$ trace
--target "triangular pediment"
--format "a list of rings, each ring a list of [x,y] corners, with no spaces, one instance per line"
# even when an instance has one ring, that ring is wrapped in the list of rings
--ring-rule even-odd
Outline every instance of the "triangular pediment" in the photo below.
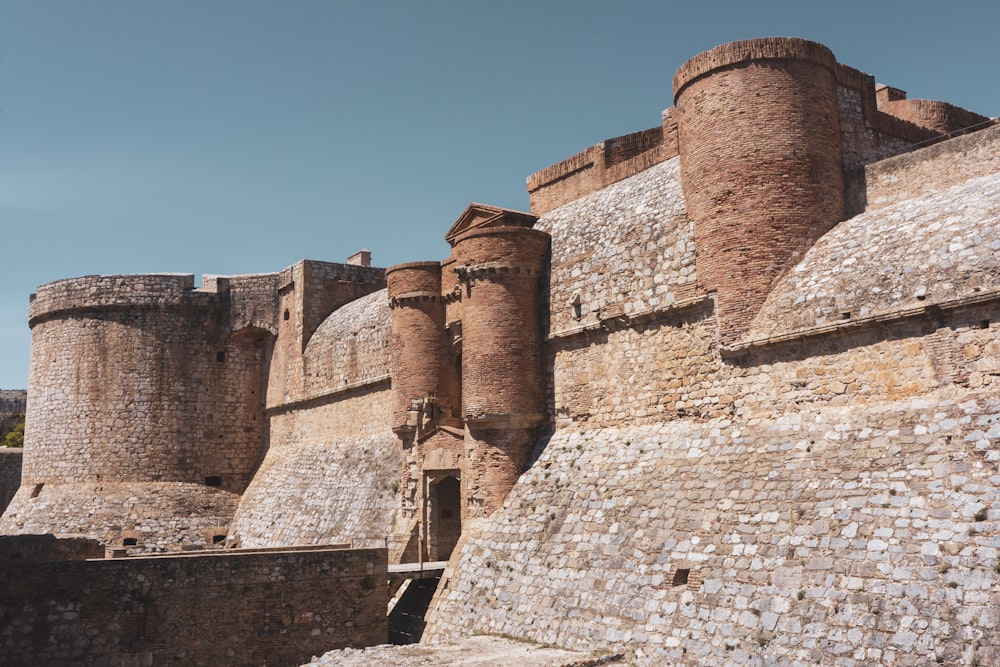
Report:
[[[538,217],[523,212],[475,203],[471,203],[445,235],[445,239],[450,245],[459,236],[471,230],[490,227],[532,227],[536,221]]]

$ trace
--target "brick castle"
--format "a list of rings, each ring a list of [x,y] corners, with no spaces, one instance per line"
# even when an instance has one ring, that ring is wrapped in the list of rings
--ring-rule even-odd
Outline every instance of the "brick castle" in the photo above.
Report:
[[[324,649],[384,641],[385,563],[448,561],[428,615],[425,638],[436,642],[476,633],[505,634],[578,649],[625,651],[637,664],[992,664],[1000,662],[1000,129],[993,119],[942,102],[914,99],[840,62],[820,43],[769,37],[723,45],[692,58],[673,77],[673,103],[654,128],[601,142],[528,178],[530,214],[471,203],[446,234],[451,257],[375,269],[366,250],[342,264],[306,260],[277,273],[222,277],[172,274],[81,277],[40,286],[30,305],[32,352],[21,483],[0,524],[22,562],[4,600],[12,632],[0,632],[0,652],[20,661],[131,659],[152,665],[184,651],[211,660],[292,664]],[[220,604],[248,598],[258,611],[227,620],[220,632],[253,637],[246,656],[227,657],[196,629],[161,631],[183,613],[185,597],[165,570],[180,557],[192,581],[218,580],[218,559],[242,556],[287,569],[288,587],[256,581],[251,567],[215,592]],[[123,558],[90,560],[29,556],[35,534],[79,535]],[[315,592],[323,560],[314,551],[346,563],[326,586],[351,612],[325,609]],[[89,612],[78,582],[98,567],[119,569]],[[65,567],[64,591],[21,587]]]

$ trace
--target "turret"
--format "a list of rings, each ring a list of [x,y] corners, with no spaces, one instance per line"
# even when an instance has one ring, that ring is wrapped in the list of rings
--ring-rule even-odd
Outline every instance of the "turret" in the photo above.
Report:
[[[502,212],[494,221],[495,226],[473,228],[450,239],[462,293],[463,313],[462,409],[467,428],[467,469],[462,481],[464,499],[471,514],[489,514],[499,506],[527,464],[545,406],[540,309],[542,274],[547,262],[550,238],[546,233],[523,226],[505,226]],[[530,224],[534,220],[529,216],[510,212],[508,224]]]
[[[444,306],[441,296],[441,263],[432,261],[401,264],[389,268],[386,275],[388,296],[392,315],[390,357],[392,379],[392,428],[405,441],[424,426],[425,422],[438,419],[440,410],[452,411],[452,401],[446,396],[442,376],[446,359],[446,350],[444,320]]]
[[[722,341],[732,342],[744,334],[773,284],[817,238],[844,217],[844,186],[834,54],[821,44],[793,38],[765,38],[725,44],[692,58],[676,72],[673,83],[678,126],[683,191],[688,212],[693,219],[697,249],[696,267],[700,289],[716,294]]]

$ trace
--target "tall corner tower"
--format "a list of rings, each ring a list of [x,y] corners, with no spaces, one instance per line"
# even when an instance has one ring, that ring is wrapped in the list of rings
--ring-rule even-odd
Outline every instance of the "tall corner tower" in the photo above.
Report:
[[[738,341],[746,331],[775,280],[823,233],[844,216],[844,182],[834,53],[821,44],[794,38],[763,38],[725,44],[688,60],[675,74],[673,84],[678,123],[682,181],[687,210],[694,221],[699,288],[716,294],[722,343]]]

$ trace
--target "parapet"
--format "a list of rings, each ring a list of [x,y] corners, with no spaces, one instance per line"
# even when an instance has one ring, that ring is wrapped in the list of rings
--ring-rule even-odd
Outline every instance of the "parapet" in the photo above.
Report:
[[[530,176],[527,180],[531,212],[537,216],[613,183],[617,182],[676,156],[677,148],[676,118],[671,107],[663,112],[661,126],[605,140]]]
[[[886,102],[879,107],[881,111],[900,119],[911,122],[923,128],[943,135],[947,135],[964,130],[981,128],[993,122],[987,117],[943,101],[919,99],[899,99]]]
[[[215,293],[194,290],[194,275],[166,273],[161,274],[111,275],[92,275],[55,281],[38,287],[36,293],[30,296],[29,317],[29,327],[58,315],[89,310],[109,310],[209,306],[215,302]]]
[[[707,74],[743,63],[766,60],[793,60],[811,63],[827,68],[833,74],[838,64],[831,50],[822,44],[798,38],[782,37],[772,37],[740,41],[724,44],[697,55],[686,62],[678,69],[673,78],[673,88],[675,102],[679,100],[684,89],[693,82]]]

